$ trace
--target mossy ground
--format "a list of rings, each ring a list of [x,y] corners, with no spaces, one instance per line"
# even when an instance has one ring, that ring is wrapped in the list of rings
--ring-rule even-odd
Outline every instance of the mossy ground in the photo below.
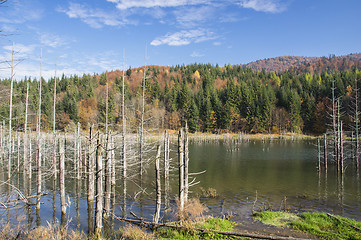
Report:
[[[333,239],[361,239],[361,231],[358,230],[348,225],[349,224],[361,229],[361,222],[339,216],[335,216],[339,219],[337,219],[326,214],[327,213],[306,212],[299,215],[291,213],[283,212],[264,211],[256,214],[255,219],[256,219],[266,224],[280,227],[289,226],[292,228],[296,229],[322,239]]]
[[[191,227],[213,230],[224,231],[233,231],[233,227],[235,226],[235,223],[230,221],[217,218],[208,218],[203,221],[191,224],[188,230],[178,230],[166,227],[159,228],[156,233],[158,237],[155,239],[165,239],[184,240],[188,239],[192,240],[209,239],[237,239],[232,237],[218,234],[211,232],[203,232],[192,230]]]

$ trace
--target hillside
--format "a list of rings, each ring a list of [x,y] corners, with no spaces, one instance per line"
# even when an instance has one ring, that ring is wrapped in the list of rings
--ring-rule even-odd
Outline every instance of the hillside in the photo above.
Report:
[[[243,65],[245,67],[250,68],[255,71],[258,70],[260,71],[264,69],[267,72],[280,72],[285,71],[291,69],[299,73],[299,72],[320,73],[324,71],[330,72],[335,71],[341,71],[352,70],[353,67],[359,67],[361,64],[361,53],[351,54],[342,56],[316,57],[289,56],[284,56],[259,60]]]

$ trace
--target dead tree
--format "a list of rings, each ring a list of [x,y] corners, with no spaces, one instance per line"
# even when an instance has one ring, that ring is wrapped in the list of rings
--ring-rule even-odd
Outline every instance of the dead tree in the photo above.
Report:
[[[157,148],[157,153],[155,162],[155,166],[156,184],[156,210],[153,218],[153,222],[157,223],[159,222],[161,205],[161,188],[160,169],[159,165],[160,159],[160,151],[161,149],[159,144]]]
[[[94,190],[95,172],[94,153],[95,153],[93,141],[93,134],[92,132],[94,128],[93,124],[89,130],[88,153],[87,151],[87,165],[88,185],[87,203],[88,207],[88,222],[89,234],[95,233],[94,232]]]
[[[102,140],[100,134],[98,134],[97,144],[96,155],[96,202],[95,223],[95,234],[101,234],[102,230],[103,222],[102,223],[103,207],[103,197],[104,199],[103,193],[104,195],[103,188],[103,169],[102,148]]]
[[[66,218],[66,211],[65,192],[65,154],[64,143],[64,139],[60,138],[59,141],[59,153],[60,157],[59,162],[59,171],[60,177],[59,175],[60,184],[59,182],[60,192],[61,212],[61,226],[63,227],[65,226]]]
[[[178,156],[179,176],[179,210],[182,211],[184,210],[184,203],[185,201],[184,196],[185,198],[184,189],[184,139],[183,128],[181,128],[178,135]]]
[[[56,95],[57,75],[56,77],[57,69],[57,63],[55,66],[55,74],[54,83],[54,87],[53,92],[54,90],[53,97],[53,139],[53,145],[54,149],[53,154],[53,158],[54,176],[54,187],[56,187],[56,182],[57,170],[56,165],[57,167],[56,158],[56,150],[55,152],[57,140],[56,137]]]
[[[11,175],[11,168],[12,150],[12,113],[13,89],[13,85],[14,67],[14,43],[13,41],[12,54],[11,73],[11,77],[10,94],[9,113],[9,143],[8,162],[8,179],[10,179]]]
[[[146,78],[146,67],[147,49],[145,52],[145,57],[144,74],[142,88],[142,101],[141,118],[139,136],[139,160],[140,174],[140,178],[142,182],[143,166],[143,149],[144,127],[144,123],[145,105],[145,96]]]
[[[105,184],[104,206],[104,211],[105,209],[103,216],[104,220],[108,218],[109,218],[110,205],[111,191],[111,168],[112,164],[111,160],[110,143],[109,136],[110,134],[111,136],[111,131],[109,135],[108,132],[106,135],[106,141],[105,166],[105,170],[104,174],[105,178],[104,180]]]
[[[327,167],[328,169],[327,163],[328,165],[327,160],[328,162],[327,158],[328,154],[327,149],[327,135],[325,132],[324,137],[324,165],[326,173],[327,171]]]
[[[188,178],[189,166],[189,157],[188,134],[188,126],[186,121],[185,131],[184,146],[184,198],[185,202],[186,202],[188,198],[189,186]]]
[[[26,100],[25,107],[25,114],[24,127],[23,144],[23,155],[24,173],[24,177],[27,169],[28,171],[29,164],[27,151],[28,149],[27,143],[28,141],[27,130],[28,112],[28,106],[29,88],[29,82],[27,82]]]
[[[359,172],[359,115],[360,113],[358,109],[358,92],[357,81],[357,77],[355,80],[355,107],[354,113],[355,129],[355,163],[357,172]]]
[[[38,110],[37,135],[38,155],[37,153],[38,158],[37,165],[38,170],[37,173],[37,201],[36,208],[39,212],[40,210],[41,188],[42,188],[41,184],[42,180],[42,147],[41,128],[41,103],[42,79],[42,48],[41,46],[40,65],[40,71],[39,90],[39,105]]]
[[[164,196],[165,200],[165,208],[166,210],[169,209],[170,202],[169,201],[169,193],[170,189],[169,182],[169,170],[170,166],[169,151],[169,135],[165,129],[164,138],[164,184],[165,192]]]

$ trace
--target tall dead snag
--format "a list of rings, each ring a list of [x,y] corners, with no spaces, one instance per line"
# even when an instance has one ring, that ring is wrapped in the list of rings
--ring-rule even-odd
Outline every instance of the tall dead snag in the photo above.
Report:
[[[76,159],[77,167],[76,165],[77,171],[77,181],[80,181],[81,177],[81,146],[80,129],[80,123],[78,122],[77,126],[76,143]]]
[[[170,205],[169,196],[170,187],[169,182],[169,169],[170,165],[169,154],[169,135],[165,129],[164,138],[164,184],[165,192],[164,196],[165,200],[165,207],[166,211],[168,210]]]
[[[103,203],[103,197],[104,199],[103,193],[103,169],[102,148],[102,140],[100,134],[98,134],[97,144],[96,155],[96,202],[95,223],[95,234],[101,234],[102,230],[103,222],[102,223]]]
[[[321,151],[320,138],[317,139],[318,143],[318,170],[320,174],[321,171]]]
[[[60,182],[59,185],[60,189],[60,193],[61,213],[61,227],[64,227],[66,222],[66,212],[65,193],[65,154],[64,143],[64,139],[60,138],[59,141],[59,153],[60,157],[59,162],[59,174],[60,174],[59,178]]]
[[[8,179],[10,179],[11,175],[11,168],[12,150],[12,109],[13,91],[13,85],[14,67],[14,41],[13,44],[12,51],[12,55],[11,74],[11,79],[10,94],[9,113],[9,142],[8,161]]]
[[[41,187],[42,177],[42,147],[41,126],[41,104],[42,80],[42,48],[41,46],[40,65],[40,70],[39,91],[39,103],[38,108],[37,129],[37,142],[38,152],[37,157],[38,155],[37,164],[37,191],[37,200],[36,207],[37,211],[40,211],[41,190],[42,186]]]
[[[144,74],[142,88],[142,100],[141,119],[140,125],[139,140],[139,158],[140,174],[140,178],[142,182],[143,166],[143,157],[144,133],[144,123],[145,105],[145,96],[146,78],[146,66],[147,52],[147,48],[145,51],[145,57]]]
[[[186,121],[185,131],[184,144],[184,201],[187,202],[189,189],[188,175],[189,169],[189,155],[188,138],[188,126]]]
[[[54,149],[53,154],[53,158],[54,176],[54,188],[56,188],[57,166],[56,159],[56,150],[55,152],[57,140],[56,137],[56,94],[57,76],[56,77],[57,68],[56,70],[57,65],[55,65],[55,73],[53,95],[53,145]]]
[[[355,111],[354,115],[355,127],[355,136],[356,140],[355,145],[355,163],[357,172],[359,172],[359,124],[358,126],[359,118],[358,101],[358,92],[357,81],[357,77],[355,80]]]
[[[159,223],[161,204],[161,188],[160,169],[159,165],[160,159],[160,151],[161,149],[159,144],[157,148],[157,153],[155,162],[155,166],[156,184],[156,200],[156,208],[153,220],[154,223]]]
[[[183,129],[182,127],[179,131],[178,138],[178,156],[179,176],[179,211],[183,211],[184,209],[184,166],[184,152],[183,154],[184,148],[184,138]]]
[[[328,154],[327,149],[327,135],[325,132],[324,137],[324,165],[326,173],[327,173],[327,167],[328,169],[327,163],[328,159],[327,158]]]
[[[125,108],[125,80],[124,57],[125,59],[124,53],[124,49],[123,52],[123,63],[122,82],[122,156],[121,154],[122,159],[121,160],[123,167],[122,175],[124,184],[123,189],[124,202],[125,202],[126,194],[126,188],[127,168],[126,139],[126,127]],[[124,209],[125,205],[123,208]]]
[[[95,174],[94,153],[95,153],[93,141],[93,135],[92,131],[95,127],[92,125],[89,130],[89,136],[87,158],[88,166],[87,164],[88,185],[87,206],[88,204],[88,227],[89,231],[88,233],[89,235],[94,233],[94,188]]]
[[[341,120],[340,125],[340,161],[341,173],[343,176],[345,168],[344,163],[344,157],[343,140],[343,123]]]
[[[4,154],[4,129],[3,125],[0,125],[0,164],[1,168],[3,166]]]
[[[26,174],[27,169],[28,171],[28,166],[29,164],[27,150],[28,150],[27,141],[28,143],[27,128],[27,124],[28,118],[27,120],[28,114],[28,106],[29,88],[29,82],[27,82],[26,100],[25,107],[25,114],[24,127],[23,144],[23,155],[24,173],[24,177]],[[25,177],[24,178],[25,180]]]
[[[109,135],[111,135],[111,131],[108,135],[108,132],[106,136],[106,141],[105,166],[105,170],[104,174],[105,178],[104,180],[105,182],[105,186],[104,205],[104,210],[103,216],[104,220],[109,218],[110,205],[111,191],[111,168],[112,164],[111,159],[110,144]]]

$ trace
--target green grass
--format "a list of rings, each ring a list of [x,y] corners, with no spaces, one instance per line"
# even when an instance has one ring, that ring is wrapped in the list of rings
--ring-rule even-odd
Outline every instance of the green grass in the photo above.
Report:
[[[296,222],[300,220],[300,216],[299,218],[296,214],[294,214],[287,212],[264,211],[263,211],[256,214],[255,219],[260,221],[265,224],[280,227],[284,227],[290,223],[291,222]]]
[[[158,239],[163,239],[186,240],[199,240],[204,239],[208,240],[217,239],[237,239],[232,237],[218,234],[210,232],[202,233],[198,231],[190,230],[176,230],[171,228],[164,227],[157,229]],[[212,230],[227,231],[233,231],[233,227],[235,226],[235,223],[227,220],[223,220],[218,218],[208,218],[205,222],[201,223],[197,223],[189,227],[193,227]]]
[[[256,219],[266,224],[280,227],[289,226],[300,231],[305,232],[322,239],[340,239],[361,239],[361,232],[351,227],[344,223],[344,221],[356,227],[361,228],[361,223],[354,220],[338,216],[336,217],[342,221],[340,221],[323,213],[316,213],[306,212],[299,215],[294,214],[290,213],[280,212],[265,211],[257,214]]]

